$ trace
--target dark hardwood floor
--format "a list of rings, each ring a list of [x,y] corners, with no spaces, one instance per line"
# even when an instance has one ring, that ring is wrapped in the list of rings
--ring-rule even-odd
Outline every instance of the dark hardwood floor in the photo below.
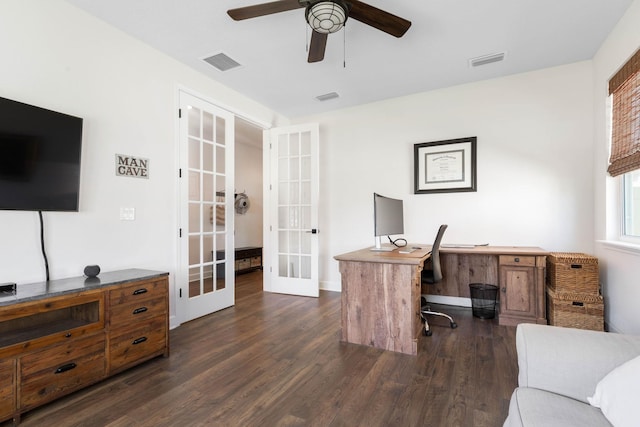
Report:
[[[450,330],[447,319],[433,318],[433,336],[420,338],[418,357],[340,342],[340,293],[322,292],[318,299],[266,293],[261,292],[261,271],[236,277],[236,306],[184,324],[171,332],[171,357],[156,359],[23,415],[21,426],[358,426],[501,426],[507,414],[509,398],[517,380],[514,327],[499,326],[496,320],[474,319],[469,308],[441,307],[454,316],[459,326]]]

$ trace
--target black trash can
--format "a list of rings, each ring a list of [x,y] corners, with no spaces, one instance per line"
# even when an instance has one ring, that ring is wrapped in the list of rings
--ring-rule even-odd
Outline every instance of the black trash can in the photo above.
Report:
[[[495,316],[495,309],[498,290],[498,286],[480,283],[472,283],[469,285],[470,289],[470,295],[472,303],[472,310],[473,316],[482,319],[493,319]]]

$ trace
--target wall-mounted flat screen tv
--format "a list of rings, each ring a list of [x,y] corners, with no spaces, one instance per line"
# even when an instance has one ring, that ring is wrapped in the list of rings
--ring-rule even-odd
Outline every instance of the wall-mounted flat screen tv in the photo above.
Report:
[[[80,169],[83,119],[8,99],[0,98],[0,209],[11,210],[42,211],[79,211]]]

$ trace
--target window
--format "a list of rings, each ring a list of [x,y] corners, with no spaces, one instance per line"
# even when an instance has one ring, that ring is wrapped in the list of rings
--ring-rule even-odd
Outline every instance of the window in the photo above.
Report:
[[[635,237],[640,237],[640,170],[635,170],[635,171],[627,173],[623,175],[623,188],[624,190],[623,205],[624,210],[623,235]]]
[[[609,82],[609,92],[612,96],[611,149],[608,171],[612,177],[621,176],[623,192],[622,202],[622,237],[640,238],[640,49],[631,58],[614,76]]]

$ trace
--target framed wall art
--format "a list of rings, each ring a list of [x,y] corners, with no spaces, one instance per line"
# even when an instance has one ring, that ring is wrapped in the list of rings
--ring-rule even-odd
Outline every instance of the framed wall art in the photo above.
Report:
[[[464,138],[414,144],[414,194],[419,194],[453,192],[477,192],[476,167],[476,150],[477,136]]]

